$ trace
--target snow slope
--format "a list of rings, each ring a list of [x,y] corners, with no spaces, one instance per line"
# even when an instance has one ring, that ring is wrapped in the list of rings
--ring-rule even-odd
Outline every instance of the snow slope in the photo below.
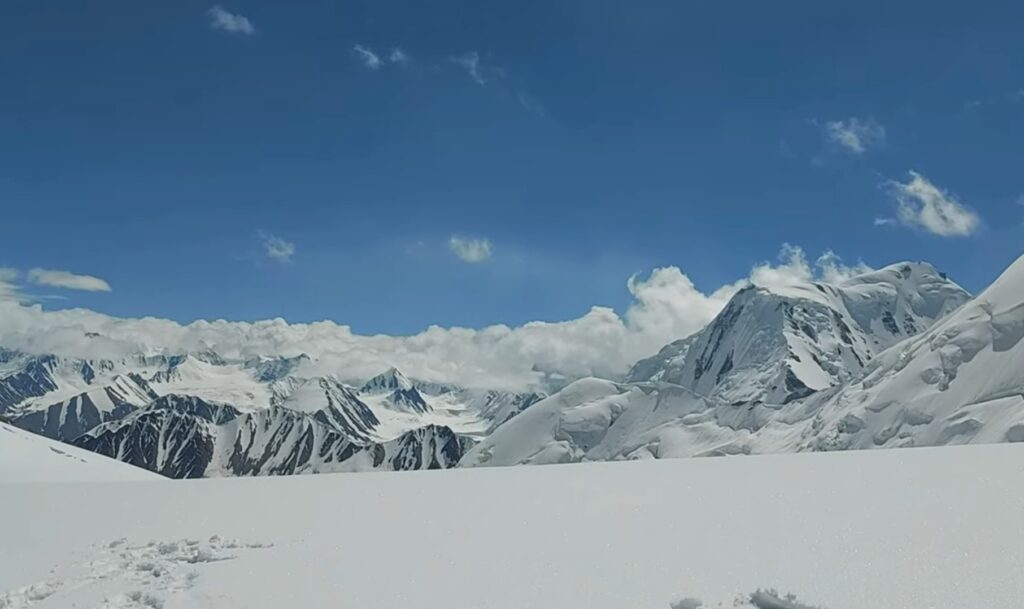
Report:
[[[811,400],[806,409],[814,411],[816,433],[812,447],[824,449],[866,448],[876,446],[923,446],[993,442],[1024,442],[1024,257],[1020,258],[980,295],[923,334],[903,342],[872,360],[863,379]]]
[[[19,429],[0,422],[0,485],[12,483],[83,482],[133,481],[163,479],[158,475],[136,467]],[[5,491],[1,503],[6,502],[13,493]]]
[[[578,462],[721,455],[752,452],[749,445],[754,430],[763,423],[760,415],[763,409],[750,405],[737,406],[703,397],[683,387],[666,383],[637,383],[621,384],[601,379],[590,378],[580,380],[535,405],[497,429],[468,452],[459,463],[460,467],[530,465]],[[787,452],[783,446],[762,452]]]
[[[732,599],[767,587],[797,595],[801,605],[769,604],[767,595],[758,595],[759,609],[814,606],[826,609],[1017,609],[1024,594],[1024,467],[1024,445],[1000,445],[773,456],[386,474],[155,482],[144,484],[22,484],[1,486],[0,521],[6,523],[0,559],[0,596],[9,608],[295,608],[424,609],[471,607],[482,609],[600,609],[694,607],[686,599],[703,599],[705,607],[734,607]]]

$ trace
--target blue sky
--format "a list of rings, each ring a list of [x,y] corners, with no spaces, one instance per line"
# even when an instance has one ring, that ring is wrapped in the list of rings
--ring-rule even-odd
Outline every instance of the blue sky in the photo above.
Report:
[[[971,290],[981,289],[1022,252],[1024,146],[1024,9],[980,4],[970,16],[932,3],[827,8],[806,4],[565,1],[507,2],[224,2],[216,11],[210,2],[40,2],[17,0],[0,4],[0,205],[2,216],[0,267],[12,268],[47,308],[86,307],[118,316],[160,316],[187,322],[197,318],[337,320],[363,333],[413,333],[431,324],[473,326],[576,318],[595,304],[626,309],[630,275],[675,264],[706,293],[747,275],[752,265],[775,257],[783,242],[801,246],[812,257],[831,249],[848,261],[878,266],[904,259],[928,259]],[[66,277],[28,273],[35,268],[90,276],[110,287]]]

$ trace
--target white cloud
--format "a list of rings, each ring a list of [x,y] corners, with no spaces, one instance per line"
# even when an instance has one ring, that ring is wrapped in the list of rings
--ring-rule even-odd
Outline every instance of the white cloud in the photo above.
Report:
[[[448,244],[451,251],[459,258],[463,261],[469,263],[481,263],[490,259],[492,252],[492,244],[487,238],[466,238],[454,235],[449,238]]]
[[[773,265],[767,261],[755,266],[750,275],[750,283],[770,289],[778,289],[796,285],[805,285],[811,282],[819,282],[839,284],[856,275],[868,272],[874,269],[861,261],[851,266],[844,264],[840,256],[830,250],[826,250],[811,265],[802,249],[787,243],[783,245],[778,256],[779,264]]]
[[[537,385],[548,378],[592,376],[613,377],[624,374],[636,360],[651,355],[667,343],[702,329],[722,308],[729,298],[749,281],[787,284],[835,272],[840,276],[848,272],[829,252],[821,258],[815,272],[800,249],[786,246],[780,265],[762,264],[754,268],[749,277],[704,293],[680,270],[675,267],[656,268],[647,278],[634,276],[626,284],[634,300],[622,315],[607,307],[594,307],[580,317],[562,322],[532,322],[516,327],[497,325],[480,329],[431,327],[412,336],[357,335],[347,326],[328,321],[294,325],[278,319],[255,322],[199,321],[186,325],[158,318],[120,319],[82,309],[46,310],[39,306],[0,301],[0,345],[32,352],[96,358],[112,358],[139,351],[178,353],[211,348],[228,358],[245,358],[257,355],[294,356],[304,352],[317,360],[304,374],[336,374],[347,379],[365,378],[393,365],[412,376],[467,385],[519,389]],[[99,337],[86,337],[87,332],[97,333]]]
[[[409,64],[411,60],[408,54],[402,49],[397,47],[393,47],[388,56],[388,60],[390,63],[397,64],[404,66]]]
[[[979,217],[975,212],[961,204],[955,196],[939,188],[919,173],[910,171],[908,183],[891,181],[887,184],[897,202],[897,213],[899,221],[906,226],[921,228],[930,233],[945,237],[966,236],[973,234],[980,228],[981,222]]]
[[[886,132],[883,126],[871,118],[863,119],[852,117],[847,119],[827,122],[824,127],[825,137],[830,141],[856,154],[862,154],[870,148],[882,145],[885,140]]]
[[[371,70],[378,70],[389,64],[396,65],[403,67],[409,66],[412,60],[411,56],[405,51],[398,47],[394,47],[384,55],[368,47],[358,44],[353,47],[353,51],[362,64],[367,68]]]
[[[357,55],[365,67],[372,70],[377,70],[383,66],[384,62],[379,55],[368,48],[358,44],[353,47],[353,52]]]
[[[209,9],[207,13],[210,19],[210,27],[221,30],[233,34],[252,35],[256,33],[256,28],[248,18],[243,15],[229,12],[220,5],[215,5]]]
[[[9,301],[20,302],[23,298],[14,282],[19,278],[20,274],[16,269],[5,267],[0,267],[0,303]]]
[[[272,259],[283,263],[290,262],[297,249],[294,244],[285,240],[268,233],[262,232],[260,234],[265,254]]]
[[[842,261],[840,257],[831,250],[826,250],[815,262],[820,280],[826,283],[838,284],[843,282],[854,276],[869,272],[875,269],[860,261],[851,266],[845,265]]]
[[[462,67],[474,82],[478,84],[483,85],[487,83],[491,74],[499,75],[501,71],[493,68],[485,68],[482,64],[479,56],[476,51],[472,51],[458,56],[453,56],[449,58],[451,62]]]
[[[110,292],[112,287],[104,280],[95,276],[78,274],[62,270],[57,270],[34,268],[28,271],[27,279],[34,284],[73,290]]]

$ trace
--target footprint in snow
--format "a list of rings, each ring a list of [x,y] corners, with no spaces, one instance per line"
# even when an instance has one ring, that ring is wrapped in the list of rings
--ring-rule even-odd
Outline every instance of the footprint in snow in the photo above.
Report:
[[[272,544],[223,538],[215,535],[207,539],[185,539],[166,541],[151,541],[133,546],[125,537],[90,548],[91,560],[51,571],[51,578],[20,588],[0,593],[0,609],[27,609],[39,602],[64,592],[77,596],[83,588],[103,584],[104,588],[114,587],[127,591],[104,598],[99,607],[103,609],[162,609],[168,598],[193,587],[207,564],[234,559],[245,552],[272,547]]]

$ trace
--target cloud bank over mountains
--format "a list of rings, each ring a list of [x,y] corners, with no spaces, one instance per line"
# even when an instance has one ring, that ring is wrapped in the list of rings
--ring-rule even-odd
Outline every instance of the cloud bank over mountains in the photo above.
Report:
[[[433,326],[411,336],[358,335],[348,326],[331,321],[291,324],[280,318],[256,322],[198,321],[185,325],[164,318],[123,319],[83,309],[48,310],[38,304],[26,304],[15,299],[0,300],[0,346],[28,351],[86,358],[120,358],[132,353],[179,353],[211,349],[228,358],[308,355],[315,359],[307,373],[335,374],[343,378],[365,378],[394,365],[411,375],[430,380],[496,388],[521,389],[549,381],[592,375],[614,378],[624,373],[635,360],[652,354],[667,343],[702,329],[738,290],[751,283],[770,288],[814,280],[836,282],[868,268],[863,264],[847,267],[830,251],[811,264],[800,248],[785,245],[776,264],[765,262],[754,267],[748,277],[707,292],[700,291],[680,268],[672,266],[654,269],[648,276],[633,276],[626,284],[634,300],[621,315],[608,306],[595,306],[578,318],[557,322],[532,322],[516,327],[495,325],[479,329]]]

